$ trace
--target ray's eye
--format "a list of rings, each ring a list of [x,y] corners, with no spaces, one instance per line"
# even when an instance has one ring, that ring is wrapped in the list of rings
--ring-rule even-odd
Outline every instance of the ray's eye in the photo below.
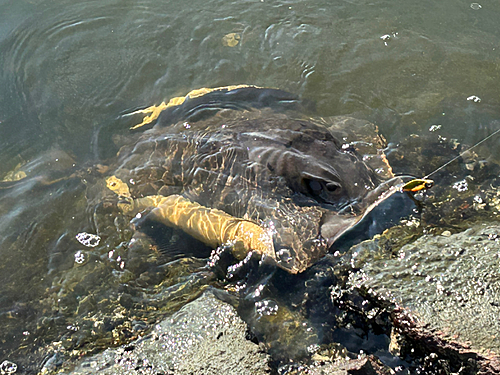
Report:
[[[326,184],[326,189],[330,192],[335,192],[340,189],[340,185],[339,185],[335,183],[331,183],[331,182]]]
[[[336,195],[341,192],[341,185],[335,182],[329,182],[321,180],[313,179],[305,179],[304,181],[306,185],[308,191],[310,195],[317,196],[322,196],[325,194],[332,194]]]

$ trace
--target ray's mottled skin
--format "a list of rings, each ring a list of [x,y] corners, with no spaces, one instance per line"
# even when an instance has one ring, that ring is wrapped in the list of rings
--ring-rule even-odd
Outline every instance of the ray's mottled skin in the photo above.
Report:
[[[335,240],[352,226],[392,189],[393,184],[382,184],[382,177],[392,176],[390,169],[377,173],[363,159],[381,159],[381,152],[374,143],[364,142],[371,145],[372,155],[362,155],[338,134],[338,122],[319,121],[288,112],[283,114],[275,109],[301,109],[297,98],[278,90],[238,86],[207,91],[204,95],[188,96],[177,105],[170,106],[159,116],[155,126],[143,132],[134,144],[123,146],[119,153],[119,166],[115,172],[116,177],[127,182],[133,200],[151,196],[180,196],[207,209],[219,210],[235,218],[255,223],[272,234],[274,256],[279,266],[293,273],[301,272],[326,253]]]

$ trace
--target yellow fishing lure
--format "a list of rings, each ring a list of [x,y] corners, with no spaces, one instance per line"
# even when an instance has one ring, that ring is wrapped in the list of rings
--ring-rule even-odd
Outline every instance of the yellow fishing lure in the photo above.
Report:
[[[405,192],[417,192],[425,189],[429,189],[434,185],[434,181],[429,179],[414,179],[404,184],[401,188],[401,190]]]

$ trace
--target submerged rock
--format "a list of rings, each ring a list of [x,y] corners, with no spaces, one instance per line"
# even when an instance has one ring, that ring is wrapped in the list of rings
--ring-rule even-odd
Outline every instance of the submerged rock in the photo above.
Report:
[[[198,299],[185,305],[181,310],[157,325],[149,335],[122,347],[109,349],[93,357],[87,358],[68,374],[74,375],[93,374],[97,372],[104,375],[125,374],[206,374],[225,374],[262,375],[271,373],[268,364],[270,357],[261,351],[258,345],[247,339],[247,326],[238,316],[236,311],[232,306],[217,299],[212,292],[207,291]]]
[[[221,292],[207,291],[196,300],[187,304],[175,314],[156,325],[153,331],[147,336],[117,348],[112,348],[81,361],[72,370],[62,369],[58,372],[71,375],[100,374],[109,375],[126,374],[171,374],[179,375],[198,374],[209,375],[228,374],[263,375],[272,373],[271,357],[263,351],[263,347],[250,340],[247,324],[240,319],[236,311],[230,304],[223,302],[215,296]],[[317,355],[312,365],[296,364],[282,366],[279,372],[284,374],[347,375],[384,375],[395,374],[392,370],[373,355],[356,355],[342,350],[343,354],[339,353],[333,358],[322,357]]]

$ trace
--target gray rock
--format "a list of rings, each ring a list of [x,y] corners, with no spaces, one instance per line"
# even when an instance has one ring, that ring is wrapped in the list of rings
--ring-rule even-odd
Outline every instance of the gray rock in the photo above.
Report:
[[[500,259],[500,224],[478,224],[465,231],[447,237],[426,235],[412,243],[402,247],[396,257],[381,253],[381,249],[374,247],[375,240],[358,245],[353,253],[353,263],[362,270],[358,273],[352,273],[350,282],[352,286],[366,288],[371,293],[386,296],[411,313],[422,324],[444,337],[466,343],[476,350],[485,350],[500,353]]]
[[[371,356],[365,356],[361,358],[348,360],[348,361],[336,363],[328,363],[318,366],[311,367],[307,373],[311,375],[392,375],[396,373],[383,364],[374,356],[370,355]]]
[[[245,338],[247,326],[238,316],[236,311],[232,306],[217,299],[209,290],[199,298],[186,305],[171,317],[156,325],[151,334],[128,345],[117,348],[108,349],[104,352],[84,360],[72,371],[67,373],[74,375],[93,374],[98,373],[102,375],[126,374],[173,374],[177,375],[188,374],[232,374],[261,375],[269,373],[268,356],[260,351],[259,346]]]

